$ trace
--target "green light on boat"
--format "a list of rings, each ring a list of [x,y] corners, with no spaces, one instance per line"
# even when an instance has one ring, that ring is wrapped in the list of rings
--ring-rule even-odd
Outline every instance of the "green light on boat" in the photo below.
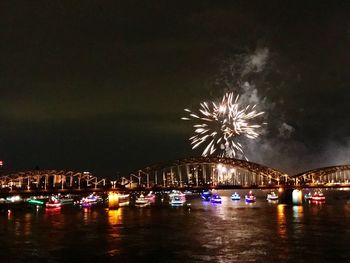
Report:
[[[28,203],[33,204],[40,205],[44,205],[44,202],[39,200],[32,199],[28,201]]]

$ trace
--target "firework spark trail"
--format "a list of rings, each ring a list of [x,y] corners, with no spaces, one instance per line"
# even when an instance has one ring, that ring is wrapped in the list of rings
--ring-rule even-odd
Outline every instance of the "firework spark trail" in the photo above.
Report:
[[[240,136],[244,136],[250,139],[256,139],[259,135],[258,131],[261,126],[260,124],[251,124],[250,122],[255,118],[264,114],[264,112],[259,112],[255,109],[256,105],[248,105],[243,109],[239,104],[239,94],[235,98],[233,93],[226,93],[219,104],[213,102],[209,103],[205,102],[200,103],[200,107],[197,113],[193,112],[189,109],[185,109],[189,116],[187,117],[183,117],[182,120],[190,121],[194,121],[194,135],[190,139],[193,150],[203,144],[208,143],[203,151],[202,156],[212,155],[216,152],[219,157],[236,157],[239,155],[247,159],[244,153],[242,144],[238,140]]]

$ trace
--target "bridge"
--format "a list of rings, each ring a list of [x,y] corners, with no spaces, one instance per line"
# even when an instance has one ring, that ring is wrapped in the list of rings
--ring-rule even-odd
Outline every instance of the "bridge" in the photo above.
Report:
[[[287,174],[272,168],[248,161],[230,158],[208,157],[197,157],[177,160],[166,163],[151,165],[130,173],[129,177],[123,177],[118,183],[129,188],[138,188],[136,187],[149,188],[157,187],[160,188],[192,188],[215,187],[220,188],[231,187],[235,187],[239,188],[243,187],[250,188],[257,187],[261,188],[268,187],[279,187],[283,185],[288,185],[293,184],[293,180]]]
[[[208,157],[198,157],[177,160],[164,163],[151,165],[135,171],[126,176],[113,181],[103,178],[99,178],[88,172],[80,172],[60,170],[36,170],[20,172],[0,176],[0,193],[22,193],[26,194],[55,192],[76,193],[99,191],[104,191],[112,189],[126,190],[143,189],[150,189],[154,188],[161,189],[183,188],[190,189],[213,188],[267,188],[290,187],[350,187],[350,165],[333,166],[310,170],[293,176],[269,167],[248,161],[230,158]]]
[[[350,165],[340,165],[338,166],[332,166],[315,169],[300,173],[291,177],[295,180],[295,184],[304,187],[350,187]]]
[[[79,172],[60,170],[35,170],[31,171],[27,171],[14,173],[0,176],[0,192],[7,193],[5,192],[18,193],[26,193],[59,192],[67,192],[71,193],[75,192],[94,191],[100,191],[111,186],[111,182],[105,179],[100,179],[89,172]]]

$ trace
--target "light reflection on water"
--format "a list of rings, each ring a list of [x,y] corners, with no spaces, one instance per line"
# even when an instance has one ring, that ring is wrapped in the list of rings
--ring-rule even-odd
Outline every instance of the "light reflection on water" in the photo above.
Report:
[[[239,201],[231,201],[230,196],[233,191],[218,191],[222,198],[222,204],[214,204],[201,200],[199,196],[193,196],[186,201],[192,205],[173,208],[165,201],[145,208],[125,207],[113,211],[102,207],[83,208],[69,207],[57,211],[35,210],[14,211],[10,214],[0,214],[0,248],[1,262],[70,262],[79,260],[83,262],[118,261],[132,262],[151,259],[155,262],[203,262],[207,261],[230,262],[278,262],[282,261],[303,262],[310,260],[322,262],[337,261],[349,261],[350,257],[348,246],[350,239],[349,225],[350,221],[350,204],[348,203],[350,192],[342,191],[326,191],[327,202],[321,205],[305,203],[298,206],[266,201],[266,191],[255,191],[258,200],[252,204],[246,204],[243,199]],[[242,196],[247,192],[242,190],[238,193]]]
[[[108,210],[108,220],[109,224],[113,226],[121,223],[122,221],[122,213],[123,209],[118,209],[116,210]]]
[[[119,244],[121,240],[120,227],[122,223],[123,217],[123,209],[119,209],[115,210],[107,210],[109,227],[108,236],[107,255],[113,257],[119,254],[120,254],[120,246],[115,244]]]
[[[26,237],[27,236],[31,235],[32,221],[33,214],[31,213],[26,213],[24,217],[24,226],[23,233]]]
[[[285,205],[283,204],[278,204],[277,207],[277,218],[278,226],[277,231],[281,239],[283,240],[287,238],[287,226],[285,212],[284,213]]]

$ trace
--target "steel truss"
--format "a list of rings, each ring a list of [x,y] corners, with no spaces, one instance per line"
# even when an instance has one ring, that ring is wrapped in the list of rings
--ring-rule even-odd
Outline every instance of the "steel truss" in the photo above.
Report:
[[[99,179],[95,176],[88,172],[79,172],[59,170],[35,170],[31,171],[19,172],[6,175],[0,176],[0,189],[8,189],[15,190],[13,189],[30,190],[39,190],[62,189],[73,189],[92,188],[97,189],[98,187],[102,187],[106,185],[106,179]]]
[[[255,163],[243,160],[230,158],[208,157],[199,157],[197,158],[190,158],[177,160],[170,162],[161,164],[157,164],[145,167],[129,174],[129,178],[123,177],[119,183],[131,187],[151,187],[155,186],[168,187],[179,187],[214,186],[236,185],[239,186],[265,186],[270,185],[272,186],[288,184],[294,182],[286,173]]]
[[[322,185],[328,186],[339,185],[349,185],[350,179],[350,165],[341,165],[337,166],[333,166],[320,168],[307,171],[293,176],[294,180],[297,185],[313,186]]]

